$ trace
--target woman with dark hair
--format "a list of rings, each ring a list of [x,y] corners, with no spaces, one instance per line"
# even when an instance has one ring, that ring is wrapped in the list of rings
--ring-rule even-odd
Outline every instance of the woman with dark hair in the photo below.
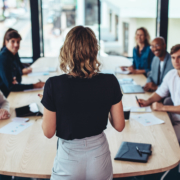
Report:
[[[80,180],[90,179],[95,180],[112,180],[113,176],[112,165],[108,143],[105,135],[103,131],[106,129],[109,111],[110,113],[110,121],[112,125],[117,131],[121,132],[125,125],[122,102],[122,95],[119,84],[115,76],[111,74],[105,74],[99,73],[99,68],[100,64],[97,59],[98,49],[98,45],[96,37],[93,31],[89,28],[81,26],[77,26],[70,30],[66,37],[65,41],[60,53],[60,67],[66,74],[49,78],[46,82],[43,97],[41,102],[44,106],[44,112],[42,126],[43,131],[46,137],[50,138],[54,136],[55,132],[58,139],[58,147],[51,176],[51,180],[71,180],[69,179]]]
[[[12,30],[7,33],[5,37],[5,46],[0,52],[0,88],[4,95],[7,97],[10,92],[13,91],[22,91],[28,89],[38,88],[42,88],[44,85],[44,83],[43,82],[39,82],[35,84],[21,84],[22,76],[23,73],[22,70],[21,64],[18,55],[18,51],[20,46],[21,36],[17,33],[19,32],[15,31]]]
[[[30,67],[25,68],[21,62],[19,56],[19,55],[17,52],[16,59],[17,60],[19,65],[22,70],[22,73],[23,75],[28,74],[32,72],[32,68]],[[6,47],[6,36],[7,36],[9,32],[14,31],[16,31],[18,34],[18,31],[12,28],[9,28],[6,32],[4,36],[3,41],[2,49],[1,50]]]
[[[150,48],[150,36],[146,28],[142,27],[137,29],[135,35],[136,47],[134,47],[133,52],[133,65],[129,67],[128,66],[128,71],[133,74],[143,74],[148,75],[148,74],[151,69],[151,63],[154,56]],[[127,68],[125,67],[121,67],[122,70],[124,70]]]

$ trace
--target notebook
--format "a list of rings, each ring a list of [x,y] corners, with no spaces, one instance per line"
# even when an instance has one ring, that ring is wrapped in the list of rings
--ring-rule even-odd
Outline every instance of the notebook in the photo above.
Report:
[[[138,93],[145,93],[143,89],[140,85],[129,85],[125,84],[127,85],[121,85],[121,86],[123,93],[129,94]]]
[[[151,144],[138,143],[128,142],[122,142],[121,146],[120,146],[119,150],[114,159],[117,160],[128,161],[135,162],[139,162],[146,163],[148,159],[149,155],[144,153],[143,153],[140,155],[137,150],[136,148],[137,146],[139,150],[144,151],[142,150],[151,151]]]

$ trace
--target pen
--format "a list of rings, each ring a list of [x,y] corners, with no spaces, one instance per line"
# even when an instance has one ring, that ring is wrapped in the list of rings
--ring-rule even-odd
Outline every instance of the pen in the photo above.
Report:
[[[142,154],[137,145],[136,148],[136,149],[139,155],[142,156]]]
[[[135,96],[136,99],[139,105],[140,108],[141,106],[138,100],[137,96]]]
[[[43,82],[39,79],[38,78],[39,82]]]

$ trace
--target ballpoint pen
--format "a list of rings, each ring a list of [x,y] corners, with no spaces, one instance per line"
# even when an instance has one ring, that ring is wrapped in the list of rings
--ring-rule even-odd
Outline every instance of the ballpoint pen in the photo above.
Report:
[[[135,96],[136,99],[139,105],[140,108],[141,106],[138,100],[137,96]]]
[[[38,78],[39,82],[43,82],[39,79]]]
[[[140,156],[142,156],[142,154],[137,145],[136,148],[136,149]]]

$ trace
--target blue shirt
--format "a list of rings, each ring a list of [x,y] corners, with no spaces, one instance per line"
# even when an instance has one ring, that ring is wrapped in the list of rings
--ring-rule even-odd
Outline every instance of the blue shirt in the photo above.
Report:
[[[144,69],[146,71],[146,75],[151,69],[151,63],[154,56],[154,55],[151,50],[150,47],[151,46],[146,46],[142,49],[141,54],[139,54],[139,50],[136,46],[133,50],[133,65],[135,69],[139,69],[140,70]]]
[[[13,91],[22,91],[27,89],[31,89],[33,88],[33,84],[21,84],[22,76],[22,72],[23,66],[20,60],[18,53],[15,55],[13,55],[5,46],[0,52],[0,89],[6,97],[7,97],[10,92]],[[18,84],[12,84],[13,80],[13,77],[16,77],[16,82],[17,80]]]

